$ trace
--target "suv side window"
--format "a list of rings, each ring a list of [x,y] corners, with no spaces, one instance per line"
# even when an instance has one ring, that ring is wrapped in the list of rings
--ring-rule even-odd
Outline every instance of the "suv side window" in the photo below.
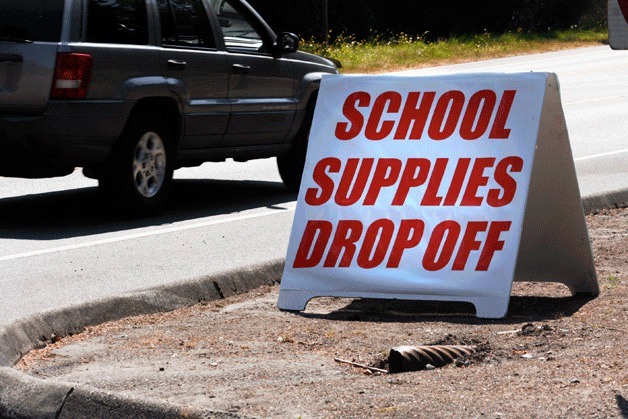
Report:
[[[147,12],[145,0],[89,0],[88,5],[88,17],[86,38],[86,42],[131,44],[144,45],[148,44],[148,35]]]
[[[195,47],[215,48],[215,42],[207,13],[203,5],[202,0],[157,0],[160,15],[162,44],[167,45]]]
[[[263,39],[259,32],[255,29],[253,24],[241,13],[233,6],[233,2],[229,0],[209,0],[220,23],[220,27],[223,34],[226,48],[230,51],[251,52],[260,52],[263,48]]]
[[[13,0],[2,0],[0,3],[0,38],[8,38],[28,40],[32,41],[57,42],[60,40],[64,4],[64,0],[39,0],[35,1]]]

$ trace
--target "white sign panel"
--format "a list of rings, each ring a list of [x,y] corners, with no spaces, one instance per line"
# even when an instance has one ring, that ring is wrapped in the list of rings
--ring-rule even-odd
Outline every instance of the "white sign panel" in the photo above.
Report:
[[[280,309],[303,310],[310,298],[322,296],[467,301],[475,304],[478,317],[502,317],[506,314],[517,260],[548,74],[526,73],[522,74],[484,74],[431,77],[403,76],[328,76],[323,79],[318,99],[278,303]]]
[[[628,0],[608,0],[608,20],[609,42],[612,49],[628,49]]]

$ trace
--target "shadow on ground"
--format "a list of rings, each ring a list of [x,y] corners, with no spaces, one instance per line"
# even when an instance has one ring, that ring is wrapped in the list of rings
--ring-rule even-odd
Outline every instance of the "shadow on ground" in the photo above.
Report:
[[[108,209],[96,187],[15,197],[0,199],[0,239],[53,240],[160,225],[167,225],[175,222],[211,216],[236,213],[244,210],[262,207],[281,208],[281,204],[296,199],[295,195],[288,193],[282,183],[258,181],[198,180],[174,180],[171,196],[167,208],[160,214],[142,219],[128,219]]]
[[[623,418],[628,418],[628,402],[625,398],[620,395],[616,395],[616,399],[617,405],[620,411]]]
[[[304,317],[343,321],[392,322],[420,323],[438,321],[460,324],[504,324],[550,320],[572,315],[580,310],[586,304],[594,297],[577,295],[569,297],[512,296],[507,316],[502,319],[482,319],[475,317],[475,309],[472,303],[428,301],[359,299],[351,301],[347,306],[327,314],[308,313],[304,312],[300,314]]]

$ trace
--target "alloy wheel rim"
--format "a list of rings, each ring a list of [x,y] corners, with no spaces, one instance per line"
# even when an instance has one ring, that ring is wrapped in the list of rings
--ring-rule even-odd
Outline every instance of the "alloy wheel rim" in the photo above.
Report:
[[[154,132],[147,132],[139,140],[135,148],[133,163],[133,174],[134,184],[138,192],[143,196],[147,198],[154,197],[160,190],[163,184],[166,173],[166,153],[164,144],[160,136]]]

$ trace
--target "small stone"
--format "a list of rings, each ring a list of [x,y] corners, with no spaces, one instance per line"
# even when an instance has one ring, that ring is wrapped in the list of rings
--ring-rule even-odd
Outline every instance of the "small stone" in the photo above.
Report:
[[[434,370],[435,368],[435,366],[431,364],[426,364],[424,369],[427,370]]]
[[[458,367],[467,367],[471,364],[469,360],[457,359],[455,361],[455,366]]]
[[[530,354],[524,354],[520,356],[522,357],[520,358],[530,359],[534,358],[534,355]]]
[[[531,323],[528,323],[522,327],[521,332],[523,335],[527,335],[531,334],[536,330],[535,326]]]

